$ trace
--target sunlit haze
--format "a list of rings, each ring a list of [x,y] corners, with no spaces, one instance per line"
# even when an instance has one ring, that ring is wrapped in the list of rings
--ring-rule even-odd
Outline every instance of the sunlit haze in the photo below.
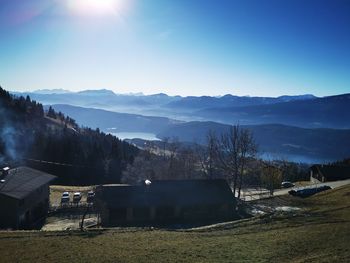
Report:
[[[89,15],[117,15],[119,11],[120,13],[123,6],[127,0],[123,1],[124,0],[68,0],[67,4],[72,11],[78,13],[76,14]]]
[[[268,1],[252,0],[245,1],[227,0],[147,0],[0,0],[0,84],[3,88],[14,91],[28,91],[40,89],[66,89],[74,91],[90,89],[110,89],[117,93],[141,92],[148,94],[163,92],[172,95],[221,95],[229,93],[238,95],[273,96],[311,93],[320,96],[350,92],[350,1],[337,0],[331,1],[305,0]]]

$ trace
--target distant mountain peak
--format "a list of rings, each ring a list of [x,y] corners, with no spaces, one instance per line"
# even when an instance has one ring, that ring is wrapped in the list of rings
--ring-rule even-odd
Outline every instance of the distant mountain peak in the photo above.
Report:
[[[104,89],[99,89],[95,90],[84,90],[77,93],[87,95],[94,96],[101,96],[112,95],[116,95],[112,90]]]
[[[153,97],[164,98],[169,97],[167,94],[163,93],[158,93],[156,94],[152,94],[148,96]]]
[[[228,98],[237,97],[237,96],[230,94],[226,94],[222,96],[219,97],[224,98]]]

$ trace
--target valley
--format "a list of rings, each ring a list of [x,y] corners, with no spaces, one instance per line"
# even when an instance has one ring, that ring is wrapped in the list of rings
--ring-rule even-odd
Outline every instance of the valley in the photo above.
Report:
[[[115,112],[98,109],[59,104],[51,105],[55,110],[60,111],[74,118],[81,125],[94,128],[98,128],[108,133],[121,133],[122,140],[126,134],[127,139],[138,138],[149,140],[161,140],[164,138],[175,138],[181,142],[205,144],[208,132],[212,131],[219,135],[228,130],[230,126],[227,124],[210,121],[182,121],[165,117],[151,116]],[[272,124],[244,125],[239,122],[241,126],[249,129],[253,133],[256,140],[260,147],[259,152],[262,157],[284,159],[296,162],[317,163],[324,163],[333,161],[347,157],[350,153],[350,129],[318,128],[305,128],[280,124]]]

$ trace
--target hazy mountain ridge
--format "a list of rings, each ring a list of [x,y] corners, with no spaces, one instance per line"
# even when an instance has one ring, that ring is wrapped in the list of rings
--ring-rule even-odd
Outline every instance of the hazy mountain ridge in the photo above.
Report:
[[[219,97],[204,96],[198,97],[191,96],[182,98],[182,99],[172,102],[166,105],[167,107],[174,108],[197,109],[201,109],[219,107],[219,108],[230,107],[238,107],[260,105],[272,104],[291,101],[307,100],[316,98],[315,96],[311,95],[288,96],[272,97],[261,97],[239,96],[235,96],[230,94],[226,94],[225,96]]]
[[[338,128],[342,129],[346,128],[350,128],[350,94],[344,94],[340,95],[303,100],[296,100],[280,103],[264,105],[258,105],[242,107],[231,107],[209,108],[195,112],[194,115],[216,121],[232,123],[240,122],[242,124],[258,124],[277,123],[301,127],[312,128]]]
[[[40,90],[32,92],[14,92],[15,94],[24,95],[29,95],[35,99],[39,100],[46,104],[58,103],[61,104],[67,103],[72,104],[85,104],[91,102],[91,100],[96,103],[98,102],[113,106],[113,103],[117,103],[126,104],[130,103],[137,105],[141,103],[168,108],[176,108],[201,109],[209,107],[241,106],[245,106],[276,103],[297,100],[306,100],[316,98],[312,95],[282,96],[276,98],[270,97],[260,97],[238,96],[228,94],[219,97],[205,96],[190,96],[186,97],[176,96],[170,96],[164,93],[148,95],[138,94],[117,94],[110,90],[105,89],[95,90],[87,90],[76,92],[70,92],[65,90],[55,89],[50,94],[50,90]],[[98,98],[90,98],[96,96]]]
[[[345,94],[319,98],[309,94],[296,96],[281,96],[276,98],[266,97],[242,97],[231,95],[227,95],[220,97],[212,97],[208,96],[194,97],[169,96],[163,93],[151,95],[130,95],[116,94],[112,91],[108,90],[91,90],[65,94],[66,93],[55,94],[28,93],[32,98],[45,104],[67,104],[81,107],[102,109],[115,112],[157,116],[189,121],[211,121],[229,124],[255,125],[276,123],[307,128],[338,128],[342,129],[350,128],[350,94]]]
[[[33,93],[40,94],[61,94],[72,93],[71,91],[63,89],[41,89],[33,91]]]
[[[252,125],[244,126],[252,131],[256,140],[260,147],[260,154],[272,154],[278,157],[285,156],[299,156],[303,159],[326,160],[335,160],[344,158],[350,155],[350,129],[341,130],[331,129],[308,129],[289,126],[278,124],[265,124],[263,125]],[[209,130],[216,132],[219,136],[222,132],[229,130],[230,125],[207,121],[199,121],[183,122],[161,117],[156,117],[110,112],[103,110],[82,108],[68,105],[53,105],[54,109],[65,113],[76,119],[79,124],[92,127],[99,127],[107,132],[113,127],[115,132],[143,132],[155,134],[158,138],[169,137],[175,137],[184,142],[190,142],[205,143],[206,136]]]
[[[103,104],[107,106],[126,105],[130,105],[148,104],[158,106],[162,105],[181,98],[180,96],[169,96],[163,93],[150,95],[132,94],[117,94],[110,90],[104,89],[99,90],[86,90],[77,92],[63,93],[56,93],[28,92],[13,92],[14,94],[19,95],[28,95],[32,98],[40,101],[46,104],[69,104],[79,106],[86,106],[92,103],[99,103]]]

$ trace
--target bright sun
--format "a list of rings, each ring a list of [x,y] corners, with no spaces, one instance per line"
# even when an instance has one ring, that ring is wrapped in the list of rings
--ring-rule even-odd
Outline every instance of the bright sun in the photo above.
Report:
[[[122,0],[69,0],[68,3],[69,7],[75,12],[82,15],[117,15],[120,10],[122,7],[124,1]]]

